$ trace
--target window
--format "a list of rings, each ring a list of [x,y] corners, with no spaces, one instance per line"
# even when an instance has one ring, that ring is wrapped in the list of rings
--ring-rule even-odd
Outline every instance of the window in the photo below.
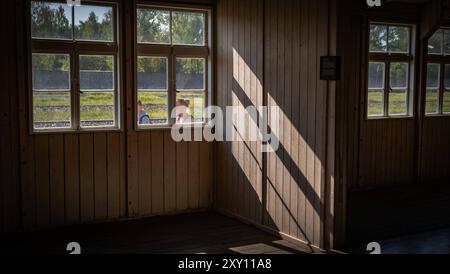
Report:
[[[429,116],[434,115],[450,115],[450,30],[446,29],[439,29],[428,39],[428,55],[425,103],[425,114]]]
[[[106,128],[114,129],[119,127],[118,68],[117,70],[118,48],[116,37],[116,6],[111,4],[92,4],[86,1],[80,6],[69,6],[65,3],[56,3],[44,1],[30,1],[30,8],[31,24],[30,28],[31,38],[32,112],[32,131],[83,130]]]
[[[205,108],[210,101],[211,82],[209,78],[211,67],[211,63],[209,50],[210,44],[208,36],[210,12],[208,10],[186,9],[146,6],[138,6],[136,13],[137,71],[136,121],[139,128],[158,127],[170,126],[175,123],[190,124],[196,123],[201,124],[205,122]],[[176,109],[176,118],[171,117],[172,109]]]
[[[370,24],[369,33],[369,52],[368,75],[367,110],[367,116],[370,118],[404,116],[412,116],[412,110],[411,112],[413,73],[413,53],[412,42],[413,27],[404,25]]]

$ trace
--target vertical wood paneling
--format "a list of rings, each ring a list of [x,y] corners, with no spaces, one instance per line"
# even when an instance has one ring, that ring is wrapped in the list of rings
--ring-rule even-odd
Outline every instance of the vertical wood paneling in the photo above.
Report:
[[[151,133],[140,133],[137,138],[138,146],[138,150],[135,152],[139,155],[138,159],[139,171],[137,175],[138,181],[138,186],[136,191],[139,196],[136,202],[138,205],[138,210],[139,214],[144,215],[150,215],[152,212],[152,156],[151,137]]]
[[[200,185],[199,178],[200,180],[199,173],[199,163],[200,165],[199,156],[199,142],[189,142],[188,147],[188,204],[189,208],[194,209],[199,207],[199,199]]]
[[[0,231],[17,229],[22,225],[26,229],[44,228],[51,225],[86,223],[128,217],[136,217],[159,214],[174,213],[191,209],[208,208],[211,204],[213,145],[204,143],[197,143],[191,148],[189,143],[178,144],[171,140],[170,130],[135,132],[134,127],[133,102],[134,64],[132,43],[122,43],[125,55],[120,66],[125,68],[121,76],[123,101],[120,111],[124,113],[124,131],[109,131],[69,133],[30,134],[28,91],[29,64],[26,39],[25,0],[6,3],[0,17],[1,22],[9,22],[4,35],[11,38],[5,44],[9,54],[4,59],[0,66],[0,75],[3,85],[0,94],[0,157],[2,164],[0,171]],[[132,29],[132,18],[133,2],[119,1],[122,9],[119,14],[124,15],[121,28]],[[133,41],[132,32],[125,32],[119,36],[127,41]],[[212,1],[201,1],[202,4],[212,5]]]
[[[87,222],[95,220],[94,200],[95,202],[94,187],[94,140],[92,134],[84,134],[79,137],[80,143],[80,216],[82,222]]]
[[[450,132],[450,121],[449,117],[426,117],[423,122],[422,145],[421,162],[421,176],[420,180],[423,182],[446,182],[450,177],[450,172],[447,164],[450,162],[450,147],[448,143]]]
[[[210,183],[212,180],[211,176],[213,171],[213,162],[214,162],[211,151],[211,145],[207,143],[200,143],[200,152],[199,159],[200,177],[199,179],[200,183],[199,200],[200,198],[199,205],[200,208],[206,208],[210,206],[211,202],[211,185]],[[171,174],[175,174],[173,172],[175,166],[170,166],[170,170],[168,170]],[[172,186],[175,187],[175,179]],[[175,195],[172,195],[174,201],[175,199]],[[172,192],[176,193],[175,191]]]
[[[143,177],[139,176],[142,169],[141,168],[142,163],[139,158],[145,154],[138,154],[138,148],[141,143],[140,138],[135,134],[128,133],[127,136],[127,186],[127,195],[128,217],[134,217],[139,215],[140,203],[140,181],[144,179],[148,179],[150,177]]]
[[[177,180],[176,184],[177,194],[177,210],[186,210],[188,207],[188,143],[184,142],[176,143],[176,150],[177,154],[176,167]]]
[[[151,166],[152,170],[151,176],[152,178],[151,190],[152,210],[152,214],[158,214],[164,212],[164,163],[163,159],[164,151],[164,143],[163,132],[160,131],[156,132],[152,132],[151,136],[152,164]]]
[[[357,1],[350,0],[342,2],[341,13],[341,19],[342,25],[339,29],[339,53],[342,57],[343,63],[343,80],[340,84],[340,91],[343,95],[338,97],[337,124],[340,134],[337,138],[339,142],[337,161],[339,180],[343,184],[342,191],[348,186],[350,191],[405,184],[414,182],[414,167],[415,159],[414,148],[415,120],[411,118],[368,120],[365,116],[366,71],[367,47],[367,16],[374,18],[394,18],[412,21],[417,20],[417,10],[412,6],[406,11],[406,7],[399,4],[386,5],[385,10],[379,11],[371,10],[363,11],[366,7]]]
[[[120,134],[120,160],[120,193],[120,217],[126,217],[128,204],[127,206],[127,203],[127,170],[127,165],[126,144],[126,138],[124,134]]]
[[[95,133],[94,136],[94,185],[95,207],[95,220],[102,220],[107,219],[108,215],[108,181],[107,158],[107,141],[106,134],[102,133]]]
[[[20,37],[21,32],[16,31],[16,21],[13,17],[17,14],[14,9],[17,5],[11,1],[5,4],[0,12],[0,22],[3,35],[8,38],[3,44],[3,48],[8,53],[3,56],[0,66],[0,80],[2,84],[0,91],[0,161],[1,165],[0,170],[0,231],[8,231],[17,230],[21,224],[21,198],[20,170],[21,166],[20,159],[21,152],[19,144],[19,122],[17,113],[24,105],[18,103],[21,98],[18,91],[23,87],[23,83],[18,80],[18,68],[22,65],[17,63],[17,52],[22,50],[16,43]]]
[[[170,212],[176,210],[176,198],[177,194],[176,189],[176,143],[172,141],[170,132],[164,132],[164,205],[164,210]],[[209,185],[210,181],[204,182]]]
[[[227,98],[232,98],[231,105],[262,105],[263,86],[266,93],[268,106],[278,106],[280,110],[279,121],[269,121],[272,127],[279,122],[279,131],[276,137],[280,140],[280,148],[277,152],[266,154],[267,161],[263,163],[261,150],[258,145],[247,142],[231,142],[229,146],[218,144],[218,160],[226,159],[228,152],[232,157],[232,171],[218,182],[217,190],[225,189],[224,193],[218,193],[217,206],[229,213],[318,246],[323,245],[324,198],[327,124],[327,93],[328,87],[325,82],[319,80],[319,57],[328,54],[328,14],[327,1],[275,1],[255,2],[251,0],[239,1],[220,0],[218,4],[218,19],[224,26],[218,28],[219,36],[227,47],[218,50],[218,59],[225,67],[218,67],[218,90],[221,105],[227,104]],[[259,38],[251,35],[259,32],[263,34]],[[267,174],[261,173],[265,164],[267,168]],[[218,169],[218,174],[227,173]],[[239,131],[235,133],[239,141]],[[258,20],[263,13],[264,19]],[[265,216],[263,221],[258,216]]]
[[[65,161],[64,159],[65,167],[65,224],[74,224],[79,223],[80,219],[79,204],[80,204],[79,195],[79,147],[78,136],[74,134],[68,134],[64,136],[65,154]]]
[[[49,147],[50,151],[49,155],[50,167],[50,201],[51,223],[53,225],[64,225],[64,218],[65,214],[64,209],[64,193],[65,189],[64,184],[65,180],[64,159],[64,137],[60,135],[51,135],[49,138]]]
[[[37,136],[35,140],[36,147],[35,152],[35,165],[36,187],[36,207],[37,227],[43,227],[50,225],[50,196],[49,173],[49,149],[48,136],[43,135],[41,136]]]
[[[122,154],[120,142],[120,134],[117,133],[107,134],[107,179],[108,183],[107,188],[107,204],[108,210],[107,215],[109,219],[116,219],[120,217],[120,172],[121,168],[120,161],[120,155]]]

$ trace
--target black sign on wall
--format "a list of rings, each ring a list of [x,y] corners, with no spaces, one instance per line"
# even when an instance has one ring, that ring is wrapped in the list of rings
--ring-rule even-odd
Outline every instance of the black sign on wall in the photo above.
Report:
[[[322,56],[320,59],[320,79],[323,80],[340,80],[341,68],[341,60],[340,56]]]

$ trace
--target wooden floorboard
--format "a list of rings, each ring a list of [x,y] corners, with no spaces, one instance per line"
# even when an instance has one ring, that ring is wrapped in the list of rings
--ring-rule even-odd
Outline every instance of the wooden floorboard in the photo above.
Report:
[[[144,254],[172,253],[195,254],[199,253],[214,254],[301,254],[314,252],[306,246],[284,240],[264,232],[235,220],[213,212],[204,212],[173,216],[169,216],[109,223],[78,226],[42,231],[9,234],[0,236],[0,253],[67,253],[66,248],[67,243],[74,241],[80,243],[83,254],[121,253]]]

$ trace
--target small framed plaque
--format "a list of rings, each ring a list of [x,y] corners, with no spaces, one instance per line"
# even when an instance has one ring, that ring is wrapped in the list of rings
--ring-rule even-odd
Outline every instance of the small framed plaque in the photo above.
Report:
[[[320,80],[340,80],[341,61],[340,56],[322,56],[320,59]]]

